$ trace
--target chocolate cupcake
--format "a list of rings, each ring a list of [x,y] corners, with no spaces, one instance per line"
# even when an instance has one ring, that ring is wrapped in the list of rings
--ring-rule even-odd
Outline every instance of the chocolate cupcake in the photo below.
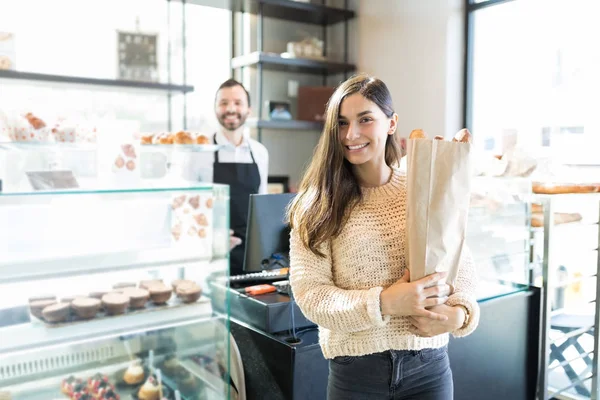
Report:
[[[44,300],[34,301],[29,304],[31,314],[36,317],[38,318],[42,318],[42,313],[43,309],[49,306],[57,303],[58,302],[54,299],[55,300]]]
[[[100,309],[101,305],[101,301],[97,299],[93,298],[76,298],[71,304],[72,309],[74,310],[75,314],[81,318],[87,319],[94,318]]]
[[[195,302],[200,298],[202,291],[201,287],[195,283],[183,283],[178,286],[176,292],[179,298],[185,303],[191,303]]]
[[[137,288],[125,288],[123,292],[124,295],[129,297],[130,308],[137,309],[144,308],[150,296],[148,290]]]
[[[70,312],[70,305],[67,303],[59,303],[50,305],[43,309],[42,314],[43,318],[47,321],[53,323],[66,321],[68,319]]]
[[[163,284],[161,285],[154,285],[150,287],[149,291],[151,300],[156,304],[163,304],[167,302],[171,298],[172,292],[172,287]]]
[[[121,293],[109,293],[102,297],[102,303],[107,311],[108,314],[112,315],[123,314],[129,305],[129,297]]]

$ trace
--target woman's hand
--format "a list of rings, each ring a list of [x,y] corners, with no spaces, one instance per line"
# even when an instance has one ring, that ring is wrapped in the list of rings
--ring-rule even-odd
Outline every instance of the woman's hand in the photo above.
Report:
[[[386,315],[407,316],[416,316],[432,320],[441,321],[448,321],[447,315],[434,312],[427,309],[445,303],[450,290],[448,285],[438,285],[438,282],[444,280],[447,274],[445,272],[433,274],[416,281],[410,283],[410,274],[408,268],[400,280],[381,292],[380,299],[382,314]]]
[[[430,337],[455,331],[463,326],[466,318],[465,312],[462,307],[458,306],[454,307],[443,304],[430,308],[431,311],[448,318],[445,320],[436,320],[428,318],[416,316],[408,317],[413,327],[409,328],[410,332],[418,336],[425,337]]]

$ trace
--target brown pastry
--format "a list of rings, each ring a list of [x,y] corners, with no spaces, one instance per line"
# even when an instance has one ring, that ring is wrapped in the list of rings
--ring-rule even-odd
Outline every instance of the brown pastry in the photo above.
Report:
[[[580,193],[594,193],[600,191],[600,184],[571,184],[567,183],[563,184],[555,183],[546,183],[534,182],[532,185],[532,189],[534,193],[539,194],[557,194]]]
[[[66,303],[55,303],[57,304],[50,305],[43,309],[42,313],[43,317],[46,321],[54,323],[55,322],[62,322],[67,320],[69,316],[70,312],[70,304]]]
[[[57,303],[57,301],[55,300],[40,300],[38,301],[34,301],[29,304],[31,314],[36,317],[38,318],[42,318],[42,312],[45,308],[49,306]]]
[[[102,297],[102,302],[107,311],[107,313],[112,315],[123,314],[129,305],[129,297],[121,293],[110,293]]]
[[[129,171],[133,171],[135,168],[135,162],[133,160],[129,160],[128,162],[127,160],[126,167]]]
[[[136,286],[137,285],[133,282],[122,282],[114,285],[113,286],[114,291],[118,292],[121,291],[121,292],[126,288],[135,288]]]
[[[472,143],[472,136],[468,129],[461,129],[455,136],[452,140],[456,142],[467,143]]]
[[[554,225],[560,225],[575,222],[581,221],[582,217],[579,213],[554,213]],[[544,215],[541,213],[532,213],[531,226],[534,227],[544,227]]]
[[[121,148],[126,157],[133,158],[135,159],[136,157],[135,147],[131,144],[125,144],[121,146]]]
[[[410,133],[409,138],[410,139],[424,139],[427,137],[422,129],[415,129]]]
[[[201,213],[200,214],[194,215],[194,219],[199,226],[208,226],[208,221],[205,214]]]
[[[115,162],[115,166],[120,169],[121,167],[122,169],[125,164],[124,158],[119,155],[116,159]]]
[[[173,135],[166,133],[162,133],[162,134],[154,136],[153,141],[154,144],[173,144],[173,139],[174,141]]]
[[[195,283],[182,283],[177,287],[176,292],[179,298],[185,303],[191,303],[195,302],[200,298],[202,291],[201,287]]]
[[[186,195],[181,195],[176,197],[175,197],[172,202],[172,209],[176,209],[182,206],[184,203],[186,199]]]
[[[125,288],[123,292],[124,295],[129,296],[130,308],[135,309],[145,308],[144,307],[149,298],[149,294],[148,290],[137,288]]]
[[[181,284],[186,283],[192,283],[194,282],[190,280],[180,279],[176,279],[178,280],[173,280],[171,283],[171,285],[176,292],[177,287]]]
[[[176,224],[172,229],[171,231],[173,236],[176,239],[174,240],[179,240],[182,232],[182,225],[180,224]]]
[[[45,122],[31,113],[27,113],[24,117],[28,120],[29,123],[33,128],[37,130],[46,127],[46,126]]]
[[[206,207],[210,209],[213,207],[213,198],[208,198],[206,201]]]
[[[210,139],[206,136],[202,135],[198,135],[196,138],[196,143],[202,145],[206,145],[210,143]]]
[[[56,296],[52,295],[42,295],[38,296],[35,296],[31,297],[28,299],[29,303],[46,300],[56,300],[57,298]]]
[[[195,142],[194,141],[192,137],[188,132],[180,131],[175,134],[174,141],[173,139],[174,144],[192,144]]]
[[[153,142],[154,135],[152,134],[148,134],[150,135],[142,135],[140,139],[140,143],[144,145],[152,144]]]
[[[72,309],[74,310],[75,314],[81,318],[86,319],[94,318],[100,309],[101,305],[101,301],[97,299],[93,298],[76,298],[71,304]]]
[[[198,208],[200,205],[200,197],[201,196],[197,195],[189,198],[188,202],[193,209],[198,209]]]
[[[534,213],[543,213],[543,206],[541,204],[533,203],[532,204],[531,212]]]
[[[141,387],[138,392],[138,396],[139,400],[160,400],[160,393],[159,386],[157,380],[153,377],[151,375]]]
[[[90,298],[93,298],[101,300],[103,296],[109,293],[110,292],[104,291],[96,291],[94,292],[90,292],[89,295]]]
[[[70,304],[74,303],[72,302],[77,299],[86,297],[87,296],[79,295],[75,295],[73,296],[68,296],[61,298],[61,302]]]
[[[154,285],[149,288],[150,296],[153,303],[158,304],[163,304],[167,302],[171,297],[173,291],[172,287],[163,284],[161,285]]]
[[[141,289],[145,289],[148,290],[150,286],[157,284],[162,284],[164,283],[162,279],[156,279],[152,280],[144,280],[140,282],[139,286]]]
[[[140,360],[136,360],[131,363],[125,372],[123,379],[128,385],[136,385],[144,381],[145,376],[143,368],[140,364]]]

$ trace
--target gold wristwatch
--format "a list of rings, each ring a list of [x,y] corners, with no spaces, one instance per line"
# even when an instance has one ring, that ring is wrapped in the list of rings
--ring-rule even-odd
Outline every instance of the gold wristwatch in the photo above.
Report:
[[[460,329],[461,329],[465,328],[468,324],[470,320],[470,314],[468,309],[466,306],[458,304],[457,306],[461,307],[464,310],[465,318],[464,322]]]

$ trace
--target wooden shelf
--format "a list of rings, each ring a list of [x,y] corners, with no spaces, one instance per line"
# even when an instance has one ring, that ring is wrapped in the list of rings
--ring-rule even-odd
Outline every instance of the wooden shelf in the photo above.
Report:
[[[234,69],[245,67],[254,67],[261,64],[267,69],[276,71],[299,72],[317,74],[334,74],[354,71],[356,67],[352,64],[324,61],[300,58],[285,58],[276,53],[254,52],[249,54],[236,57],[232,59],[231,64]]]
[[[247,125],[251,128],[263,129],[284,130],[308,130],[319,131],[323,129],[323,124],[319,122],[305,121],[293,120],[289,121],[281,120],[259,120],[253,119],[247,121]]]
[[[321,0],[312,0],[313,2],[307,3],[289,0],[186,0],[187,4],[198,5],[231,10],[240,12],[244,12],[257,15],[261,4],[263,9],[263,15],[267,17],[304,23],[323,25],[331,25],[351,19],[355,17],[355,12],[350,10],[325,6],[313,3]]]
[[[194,91],[194,86],[188,86],[146,82],[122,80],[100,79],[95,78],[77,77],[58,75],[54,75],[35,73],[6,70],[0,70],[0,79],[9,79],[33,81],[53,82],[70,84],[93,85],[97,86],[114,87],[141,89],[181,92],[186,93]]]

